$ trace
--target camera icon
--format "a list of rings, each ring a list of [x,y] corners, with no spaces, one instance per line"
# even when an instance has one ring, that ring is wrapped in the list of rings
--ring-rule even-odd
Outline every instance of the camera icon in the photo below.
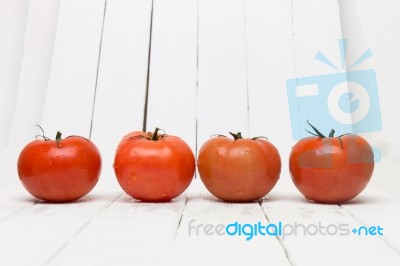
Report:
[[[291,121],[292,133],[294,139],[301,139],[310,135],[304,130],[308,127],[307,120],[311,121],[317,126],[321,132],[329,132],[333,127],[338,135],[349,133],[359,133],[377,131],[381,129],[382,125],[379,102],[376,74],[372,68],[365,70],[353,71],[322,75],[289,79],[286,84]]]

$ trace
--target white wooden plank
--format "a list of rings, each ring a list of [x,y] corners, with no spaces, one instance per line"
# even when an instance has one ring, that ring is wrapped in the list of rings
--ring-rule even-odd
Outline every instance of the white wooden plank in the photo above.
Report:
[[[98,66],[105,1],[90,0],[84,1],[72,0],[74,1],[61,1],[50,74],[45,102],[42,125],[49,137],[53,138],[58,130],[62,132],[64,136],[73,135],[80,135],[85,137],[89,137]]]
[[[185,140],[194,151],[196,147],[196,112],[197,66],[197,1],[193,0],[187,1],[183,0],[161,1],[156,0],[154,3],[154,9],[152,29],[151,59],[150,64],[148,101],[147,112],[147,122],[146,129],[151,132],[157,127],[162,128],[167,134],[176,135]]]
[[[381,263],[383,259],[387,265],[397,265],[400,261],[400,257],[397,251],[394,249],[380,237],[371,235],[366,236],[362,228],[359,235],[351,231],[366,225],[351,215],[342,207],[335,205],[327,205],[308,202],[298,193],[286,193],[280,196],[275,190],[271,196],[276,201],[267,201],[263,202],[262,206],[270,222],[276,224],[282,223],[282,235],[279,237],[283,246],[287,249],[288,256],[294,265],[320,265],[322,261],[327,265],[353,265],[357,264],[368,265],[375,265]],[[372,213],[376,214],[381,212],[370,204],[367,195],[363,201],[361,196],[358,202],[356,199],[353,204],[359,209],[361,204]],[[367,226],[376,226],[380,224],[372,224]],[[372,201],[377,199],[372,197]],[[351,202],[349,206],[353,206]]]
[[[246,3],[246,29],[248,73],[250,123],[250,134],[256,136],[268,133],[268,136],[272,136],[277,140],[281,139],[284,140],[290,138],[290,124],[287,122],[289,118],[289,113],[287,105],[287,96],[285,86],[287,79],[294,76],[295,63],[292,27],[292,1],[287,0],[277,3],[273,1],[251,0]]]
[[[2,151],[0,171],[1,172],[0,187],[0,221],[5,221],[33,206],[34,202],[19,180],[17,173],[16,163],[19,153],[24,145],[33,140],[38,131],[34,125],[39,124],[41,120],[48,75],[50,64],[58,11],[58,1],[30,1],[29,6],[23,45],[23,58],[19,78],[15,110],[14,116],[10,116],[13,120],[10,132],[9,141],[7,150]]]
[[[102,42],[99,72],[96,94],[91,137],[98,147],[102,155],[103,165],[102,176],[96,189],[118,188],[112,166],[117,146],[124,135],[132,131],[141,129],[143,123],[148,57],[151,15],[151,1],[107,0],[106,13]],[[102,185],[104,180],[106,186]]]
[[[268,138],[270,142],[276,146],[281,156],[282,166],[281,177],[276,186],[287,186],[291,187],[289,175],[287,169],[289,154],[293,144],[290,123],[289,109],[287,103],[286,80],[295,76],[295,65],[292,16],[292,1],[272,1],[252,0],[246,2],[246,26],[248,81],[249,107],[249,132],[251,137],[258,136],[264,136]]]
[[[245,38],[246,8],[244,1],[199,1],[199,40],[198,49],[199,53],[198,70],[198,104],[197,109],[198,129],[198,149],[212,134],[219,133],[226,134],[230,131],[241,131],[246,135],[248,131],[248,116],[246,58],[246,42]],[[269,257],[272,263],[278,265],[290,265],[284,251],[275,238],[258,238],[248,242],[244,238],[203,234],[188,231],[191,222],[202,227],[206,224],[213,226],[232,223],[236,221],[243,223],[250,223],[265,222],[265,218],[258,203],[241,204],[231,204],[218,201],[205,190],[199,179],[194,181],[198,189],[191,188],[176,239],[175,244],[167,261],[170,263],[204,265],[212,258],[214,263],[221,264],[231,263],[235,265],[243,264],[247,262],[258,263],[265,261],[265,256]]]
[[[300,78],[304,76],[315,76],[342,71],[340,54],[337,40],[342,38],[339,7],[336,1],[323,2],[311,1],[294,1],[292,15],[295,61],[295,76]],[[350,234],[342,236],[337,235],[333,236],[323,235],[318,233],[314,236],[295,235],[281,239],[281,243],[286,249],[293,264],[300,265],[319,265],[323,259],[325,265],[352,265],[356,264],[373,265],[381,262],[383,255],[387,264],[399,264],[399,255],[378,237],[355,237],[351,231]],[[299,192],[290,183],[287,177],[285,182],[280,182],[280,186],[271,193],[271,197],[276,197],[278,201],[267,202],[263,203],[263,207],[270,221],[274,223],[282,222],[289,225],[297,224],[308,225],[316,225],[320,223],[324,226],[332,224],[331,229],[342,224],[347,224],[350,230],[364,225],[338,206],[334,205],[322,205],[305,202]],[[339,66],[339,70],[333,70],[314,59],[316,51],[321,51],[331,59],[335,65]],[[332,257],[332,250],[341,255]],[[374,210],[369,206],[369,211],[375,214]],[[289,176],[286,169],[283,176]],[[382,255],[377,256],[376,250]],[[283,196],[278,196],[280,192]]]
[[[240,265],[249,264],[256,265],[265,263],[267,258],[270,265],[291,265],[284,250],[279,243],[278,239],[274,237],[257,235],[250,239],[246,240],[248,236],[235,234],[231,236],[226,233],[226,227],[236,222],[243,226],[247,223],[247,226],[259,223],[266,226],[268,222],[258,202],[252,203],[227,203],[216,199],[208,193],[202,193],[189,195],[187,204],[185,208],[173,249],[172,250],[168,262],[180,265],[190,264],[197,265],[206,265],[212,259],[212,264],[225,264]],[[228,229],[232,234],[235,229]],[[250,232],[248,227],[245,231]]]
[[[332,0],[322,2],[315,0],[307,0],[305,1],[293,1],[293,7],[292,20],[296,62],[295,66],[296,76],[298,77],[314,75],[319,75],[333,72],[332,68],[314,59],[317,52],[320,51],[330,58],[332,63],[341,68],[341,58],[337,40],[342,38],[342,34],[339,5],[338,1]]]
[[[368,227],[373,226],[381,226],[383,235],[379,237],[382,242],[396,253],[400,258],[400,229],[398,226],[398,214],[396,210],[398,210],[400,206],[399,199],[393,196],[371,186],[369,186],[361,195],[348,204],[341,205],[342,209],[349,215],[362,224]]]
[[[20,151],[25,144],[33,139],[39,131],[38,127],[33,126],[41,123],[48,79],[49,75],[51,61],[58,15],[59,1],[47,0],[45,1],[30,1],[24,39],[23,57],[19,79],[16,102],[15,112],[9,138],[9,145]]]
[[[400,4],[396,1],[387,1],[382,5],[378,5],[378,1],[372,0],[368,1],[340,1],[344,36],[353,40],[348,50],[348,64],[353,63],[366,49],[370,48],[374,56],[365,61],[356,67],[357,70],[374,69],[377,76],[380,106],[383,122],[382,131],[372,132],[366,135],[368,140],[374,145],[380,149],[382,156],[381,162],[375,165],[374,174],[365,192],[356,199],[354,204],[345,204],[341,207],[350,215],[367,226],[378,225],[382,226],[384,234],[381,238],[385,243],[399,254],[400,248],[400,231],[398,225],[398,210],[400,206],[399,199],[399,181],[397,174],[400,169],[398,161],[398,152],[399,146],[396,133],[400,128],[394,113],[398,113],[399,107],[397,100],[400,95],[399,91],[394,89],[398,83],[398,74],[395,70],[400,59],[400,54],[396,48],[400,43],[400,37],[391,33],[400,31],[399,18],[396,14],[400,11]],[[376,186],[385,191],[390,192],[390,196],[372,187]]]
[[[7,265],[43,265],[50,261],[72,241],[74,237],[87,227],[95,217],[105,210],[110,202],[110,198],[116,199],[117,195],[110,195],[106,198],[96,197],[86,197],[78,202],[66,204],[56,204],[38,203],[31,207],[26,209],[21,212],[14,213],[13,216],[0,223],[0,232],[2,236],[0,243],[0,247],[2,251],[1,263]],[[25,250],[23,254],[16,251],[21,250]]]
[[[29,1],[25,0],[23,1],[1,1],[0,4],[0,58],[0,104],[1,108],[0,117],[0,147],[4,147],[7,146],[9,134],[15,107],[16,92],[18,85],[18,78],[23,55],[23,41],[27,16]]]
[[[68,246],[52,260],[52,265],[69,265],[73,264],[96,265],[133,265],[163,265],[170,249],[173,240],[175,236],[175,230],[178,226],[182,211],[184,207],[184,199],[178,198],[172,202],[159,204],[153,203],[144,203],[135,201],[128,195],[125,194],[119,198],[108,208],[103,212],[78,235],[74,238],[72,243]]]
[[[107,1],[98,83],[93,123],[92,140],[96,142],[102,152],[104,164],[102,178],[92,195],[100,194],[109,195],[111,190],[120,192],[123,196],[110,205],[105,212],[78,234],[53,260],[54,265],[67,265],[74,263],[89,265],[129,264],[133,261],[139,264],[162,264],[164,257],[174,238],[185,203],[184,197],[178,198],[171,203],[161,204],[153,204],[137,202],[129,196],[123,193],[116,180],[112,167],[112,163],[117,145],[123,135],[134,130],[140,130],[143,124],[144,96],[146,84],[152,1]],[[159,15],[155,12],[152,17],[156,20]],[[82,249],[89,250],[82,254]]]
[[[290,110],[292,117],[292,123],[293,137],[298,138],[309,136],[305,129],[308,128],[306,121],[308,119],[316,125],[320,131],[326,134],[335,126],[338,134],[343,134],[348,132],[352,132],[352,126],[347,124],[346,132],[334,125],[327,123],[328,117],[322,117],[323,111],[330,117],[328,112],[327,95],[329,87],[324,86],[328,79],[322,75],[329,74],[336,74],[345,72],[346,65],[342,63],[342,59],[339,46],[339,39],[342,39],[341,22],[339,5],[338,1],[332,0],[322,2],[313,0],[305,1],[293,1],[292,13],[293,33],[295,60],[295,75],[291,81],[287,83]],[[299,97],[297,92],[302,91],[302,87],[303,83],[315,85],[318,92],[315,97]],[[317,54],[327,59],[325,63],[320,60],[316,60]],[[303,79],[306,77],[311,77],[308,79]],[[294,78],[297,78],[294,83]]]
[[[51,131],[61,130],[66,134],[78,134],[88,137],[90,128],[100,42],[104,8],[104,2],[94,1],[63,1],[61,4],[49,83],[44,108],[43,126]],[[0,243],[2,249],[6,254],[2,256],[2,263],[9,264],[42,264],[56,256],[82,230],[88,225],[93,218],[115,199],[119,192],[108,194],[105,201],[99,193],[95,199],[90,195],[75,203],[67,204],[35,204],[35,200],[26,193],[22,194],[23,188],[19,183],[20,191],[16,187],[7,187],[11,190],[2,200],[6,201],[1,208],[2,219],[0,229],[4,237]],[[28,252],[21,256],[14,252],[25,245]],[[12,176],[16,176],[15,163]]]
[[[192,0],[188,1],[176,0],[171,1],[155,1],[153,18],[152,31],[151,57],[150,66],[146,125],[147,131],[153,131],[155,127],[161,127],[167,134],[176,135],[183,139],[191,148],[194,153],[196,152],[196,108],[197,86],[197,56],[198,14],[197,1]],[[196,184],[200,184],[193,179],[190,189]]]
[[[208,1],[198,1],[198,50],[197,117],[197,152],[201,147],[212,135],[217,134],[229,135],[229,131],[236,132],[241,131],[246,138],[248,133],[248,112],[246,60],[245,1]],[[202,193],[206,190],[201,180],[196,178],[189,189],[190,194]]]
[[[2,178],[0,180],[0,226],[1,228],[1,223],[12,217],[16,214],[22,212],[26,209],[30,207],[34,204],[28,194],[19,180],[17,173],[16,164],[15,153],[9,148],[0,148],[0,174]]]
[[[400,54],[397,48],[400,44],[400,36],[392,33],[400,31],[400,20],[397,15],[400,11],[400,5],[398,1],[387,1],[383,4],[376,0],[360,1],[340,1],[344,36],[352,40],[348,48],[348,63],[351,64],[367,49],[371,49],[373,56],[355,67],[356,70],[370,69],[374,69],[376,72],[381,114],[383,126],[381,130],[365,134],[369,142],[380,150],[382,162],[376,165],[371,183],[399,197],[399,193],[400,181],[394,173],[400,172],[400,165],[398,162],[400,144],[397,140],[397,133],[400,129],[397,116],[392,114],[400,113],[400,107],[397,100],[400,96],[400,91],[395,89],[398,85],[398,72],[396,71],[400,60]]]
[[[228,135],[229,131],[241,131],[245,137],[248,133],[248,112],[246,70],[244,1],[240,0],[229,1],[225,0],[213,1],[206,1],[199,1],[199,8],[198,79],[198,92],[197,115],[198,123],[197,127],[198,137],[198,149],[211,135],[218,134]]]

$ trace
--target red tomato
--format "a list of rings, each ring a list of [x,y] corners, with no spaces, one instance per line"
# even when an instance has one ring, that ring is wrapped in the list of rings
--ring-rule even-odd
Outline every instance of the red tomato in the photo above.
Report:
[[[166,202],[182,194],[191,183],[195,169],[195,161],[193,153],[189,146],[179,137],[164,134],[158,135],[159,130],[157,127],[154,133],[137,131],[129,134],[124,137],[117,148],[114,161],[114,170],[118,181],[123,190],[129,195],[138,200],[149,202]]]
[[[293,182],[306,199],[323,203],[340,203],[345,202],[355,197],[365,189],[372,175],[374,167],[374,158],[372,149],[368,142],[360,136],[349,134],[338,137],[333,137],[334,131],[332,130],[329,137],[325,137],[314,127],[310,124],[316,132],[315,136],[303,139],[294,145],[290,154],[289,163],[290,172]]]
[[[36,198],[52,202],[70,202],[79,199],[91,191],[97,183],[101,169],[101,156],[96,146],[89,140],[85,138],[77,136],[71,136],[61,140],[61,133],[57,132],[56,140],[51,140],[43,136],[44,140],[36,140],[31,142],[24,147],[19,156],[17,166],[19,177],[26,190]]]
[[[234,202],[246,202],[260,199],[272,190],[279,178],[281,169],[281,160],[278,150],[270,142],[263,138],[243,139],[240,133],[235,134],[230,133],[235,139],[231,139],[221,135],[210,139],[204,143],[199,152],[197,165],[201,179],[208,190],[216,197],[222,200]]]

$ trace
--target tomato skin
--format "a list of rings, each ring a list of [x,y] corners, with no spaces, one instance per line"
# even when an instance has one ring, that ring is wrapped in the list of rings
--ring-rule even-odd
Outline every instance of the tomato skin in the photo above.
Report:
[[[50,140],[36,140],[29,143],[23,148],[19,156],[17,164],[18,174],[21,181],[26,190],[35,197],[39,199],[51,202],[69,202],[77,200],[87,194],[94,188],[98,181],[101,170],[101,156],[96,146],[90,141],[82,137],[75,136],[71,136],[60,141],[58,145],[56,141]]]
[[[252,139],[231,139],[224,136],[219,136],[208,140],[202,146],[199,152],[197,164],[200,177],[207,189],[216,197],[222,200],[232,202],[247,202],[257,200],[269,193],[278,181],[281,170],[281,160],[278,150],[268,141],[262,138]]]
[[[366,140],[360,136],[348,134],[338,138],[328,137],[330,138],[310,137],[301,140],[293,146],[289,159],[289,168],[292,179],[298,190],[309,200],[324,203],[342,203],[351,200],[364,190],[371,178],[374,167],[374,160],[372,148]]]
[[[183,193],[188,187],[193,179],[195,168],[195,159],[192,151],[188,145],[179,137],[168,135],[164,135],[157,140],[151,140],[151,133],[147,132],[135,131],[125,136],[120,143],[116,151],[114,162],[114,169],[116,177],[122,189],[130,196],[141,201],[148,202],[167,202]]]

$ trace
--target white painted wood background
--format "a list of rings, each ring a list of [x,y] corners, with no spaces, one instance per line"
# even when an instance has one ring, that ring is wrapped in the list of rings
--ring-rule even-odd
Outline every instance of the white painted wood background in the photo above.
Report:
[[[0,178],[0,265],[400,265],[399,193],[398,164],[400,144],[397,140],[398,118],[392,114],[399,111],[398,69],[400,58],[397,48],[400,44],[400,5],[395,1],[341,1],[295,0],[273,1],[251,0],[104,0],[12,1],[2,0],[0,4]],[[289,78],[330,73],[330,69],[313,59],[317,50],[338,59],[337,39],[349,39],[349,57],[354,58],[369,47],[375,54],[363,67],[377,69],[384,129],[365,136],[382,151],[382,162],[377,165],[371,184],[359,197],[345,205],[323,205],[306,202],[291,183],[287,163],[292,141],[285,83]],[[140,203],[124,194],[116,181],[112,167],[115,148],[122,136],[131,131],[141,129],[152,130],[156,125],[185,139],[195,152],[212,134],[242,131],[245,136],[265,135],[279,148],[283,163],[281,178],[272,192],[260,202],[241,204],[224,203],[213,198],[206,190],[199,179],[195,179],[185,194],[169,203],[158,204]],[[38,132],[34,124],[41,124],[50,138],[59,130],[66,136],[74,134],[91,138],[100,149],[103,159],[103,168],[99,183],[89,195],[72,204],[49,204],[34,200],[23,188],[16,173],[16,162],[19,152]],[[347,224],[351,227],[383,226],[384,236],[324,236],[256,237],[248,242],[242,237],[189,235],[189,224],[194,219],[196,224],[262,223]]]

